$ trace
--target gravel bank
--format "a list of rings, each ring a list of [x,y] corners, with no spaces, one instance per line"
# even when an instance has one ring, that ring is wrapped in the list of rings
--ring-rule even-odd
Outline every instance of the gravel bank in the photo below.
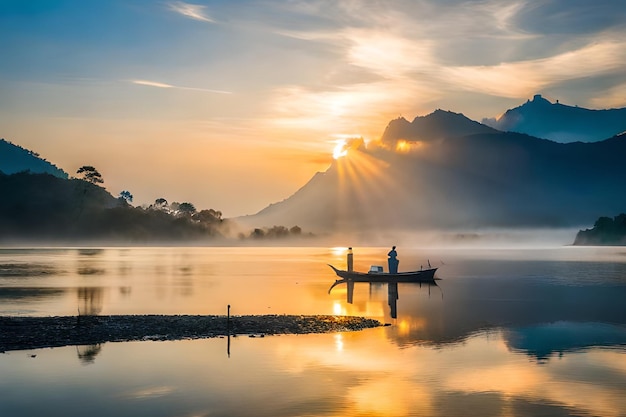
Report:
[[[180,315],[175,316],[155,315],[119,315],[117,316],[80,316],[44,317],[0,317],[0,353],[5,351],[76,345],[87,345],[111,342],[146,340],[174,340],[219,337],[229,335],[262,335],[318,333],[354,331],[381,326],[380,321],[358,317],[334,316],[263,315],[247,316],[231,316],[229,321],[226,316],[202,316]]]

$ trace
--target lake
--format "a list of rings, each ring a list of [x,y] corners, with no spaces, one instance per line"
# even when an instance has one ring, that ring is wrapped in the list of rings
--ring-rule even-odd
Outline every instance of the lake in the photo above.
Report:
[[[220,338],[196,340],[127,342],[0,353],[0,416],[284,416],[626,416],[626,247],[548,247],[520,249],[436,248],[399,248],[400,271],[437,265],[437,285],[398,284],[396,292],[385,284],[355,284],[352,303],[348,303],[345,284],[328,291],[336,277],[326,263],[345,268],[346,248],[267,247],[0,248],[0,316],[25,316],[147,314],[226,314],[228,304],[232,315],[265,314],[329,314],[373,317],[390,326],[345,333]],[[388,248],[354,247],[354,261],[356,270],[368,270],[370,265],[385,265]]]

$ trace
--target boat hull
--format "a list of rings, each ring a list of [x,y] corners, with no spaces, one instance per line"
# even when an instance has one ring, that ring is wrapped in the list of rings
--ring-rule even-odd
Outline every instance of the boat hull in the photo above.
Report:
[[[387,282],[396,283],[427,282],[432,282],[436,279],[434,276],[437,268],[431,268],[423,270],[397,273],[367,273],[352,271],[340,270],[331,265],[329,265],[341,279],[356,282],[379,282],[383,283]]]

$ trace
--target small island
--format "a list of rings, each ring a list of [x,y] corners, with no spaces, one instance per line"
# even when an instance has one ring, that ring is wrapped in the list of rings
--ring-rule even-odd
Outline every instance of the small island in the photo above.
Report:
[[[120,315],[116,316],[73,316],[51,317],[0,317],[0,352],[74,345],[89,345],[110,342],[143,341],[157,341],[221,337],[242,335],[257,336],[287,334],[299,334],[355,331],[382,326],[380,322],[374,319],[358,317],[323,315],[250,315],[246,316],[188,315]]]
[[[579,231],[574,241],[574,245],[581,246],[626,246],[626,214],[623,213],[613,218],[607,217],[600,217],[595,223],[593,228]]]

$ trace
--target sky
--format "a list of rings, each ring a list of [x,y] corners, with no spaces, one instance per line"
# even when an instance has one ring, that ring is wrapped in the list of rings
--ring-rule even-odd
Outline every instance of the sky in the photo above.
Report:
[[[0,137],[33,151],[73,175],[81,165],[94,165],[103,176],[106,189],[116,196],[124,189],[132,192],[134,205],[149,204],[158,198],[194,204],[198,210],[212,208],[229,217],[254,213],[293,194],[317,172],[326,170],[332,161],[333,149],[343,140],[360,136],[367,142],[378,140],[389,121],[401,116],[409,120],[442,109],[462,113],[475,120],[496,116],[538,94],[561,103],[591,108],[626,107],[626,10],[623,0],[527,0],[499,1],[424,0],[200,1],[118,0],[96,1],[70,0],[0,0]]]

